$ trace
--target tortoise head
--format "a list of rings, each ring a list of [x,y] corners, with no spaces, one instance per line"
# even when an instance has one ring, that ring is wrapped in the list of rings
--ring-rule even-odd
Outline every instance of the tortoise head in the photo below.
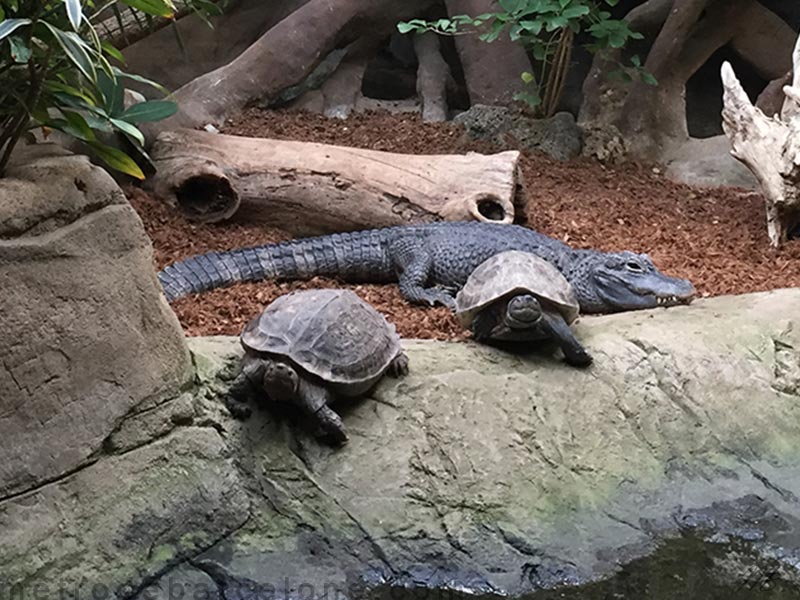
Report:
[[[263,375],[263,381],[264,389],[273,400],[280,402],[290,402],[295,400],[297,396],[299,388],[299,377],[296,371],[289,365],[280,361],[268,361],[264,368]]]
[[[519,294],[512,297],[508,302],[506,306],[505,319],[505,324],[511,329],[528,329],[534,326],[541,321],[542,315],[541,305],[535,296],[531,294]]]

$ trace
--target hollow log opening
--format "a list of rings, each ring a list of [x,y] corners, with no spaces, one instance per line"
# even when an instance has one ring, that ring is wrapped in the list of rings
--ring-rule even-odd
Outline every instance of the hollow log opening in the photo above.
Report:
[[[226,213],[230,211],[231,206],[238,206],[237,195],[230,183],[226,178],[208,174],[201,174],[186,179],[175,189],[174,193],[178,206],[186,217],[190,219],[205,221]]]
[[[506,217],[506,213],[500,200],[497,196],[487,195],[487,196],[480,198],[476,201],[476,206],[479,213],[487,219],[494,221],[503,221]]]

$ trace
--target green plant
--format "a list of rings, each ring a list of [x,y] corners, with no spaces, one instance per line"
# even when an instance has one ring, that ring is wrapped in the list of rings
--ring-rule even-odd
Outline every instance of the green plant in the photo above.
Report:
[[[476,16],[458,15],[433,21],[418,19],[398,23],[400,33],[430,31],[443,35],[479,34],[481,41],[492,42],[506,31],[511,40],[522,44],[533,58],[536,72],[523,72],[521,76],[526,88],[514,98],[525,101],[538,116],[551,116],[555,111],[562,92],[566,73],[569,67],[574,36],[584,31],[590,35],[592,41],[585,46],[592,53],[623,47],[630,39],[641,39],[643,35],[632,31],[624,20],[613,19],[611,13],[602,9],[603,5],[615,6],[620,0],[520,0],[498,0],[499,11]],[[623,77],[640,76],[649,83],[656,83],[652,76],[644,71],[637,56],[632,58],[631,66],[620,65]]]
[[[166,95],[167,91],[157,83],[123,71],[111,63],[124,64],[123,56],[115,47],[101,39],[95,27],[96,21],[119,3],[149,16],[173,18],[174,6],[171,0],[112,0],[99,5],[91,0],[3,0],[0,4],[0,137],[0,175],[2,175],[14,147],[26,132],[35,128],[54,129],[85,142],[100,159],[111,168],[141,179],[145,177],[138,164],[127,153],[101,141],[102,133],[123,135],[145,157],[143,136],[138,127],[140,123],[163,119],[175,113],[177,106],[169,100],[151,100],[124,107],[124,80],[133,80],[153,86]]]

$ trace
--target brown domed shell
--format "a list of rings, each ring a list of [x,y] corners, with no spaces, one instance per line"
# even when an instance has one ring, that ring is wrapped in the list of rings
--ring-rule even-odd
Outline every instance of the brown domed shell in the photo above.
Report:
[[[464,286],[456,296],[456,315],[465,327],[469,327],[478,312],[489,305],[508,296],[523,293],[530,293],[555,305],[568,323],[574,322],[579,313],[579,305],[571,285],[556,267],[536,255],[526,252],[513,250],[496,254],[479,265],[469,276]]]
[[[338,289],[314,289],[296,291],[277,298],[245,327],[240,337],[243,346],[253,350],[287,357],[307,371],[331,383],[359,383],[381,375],[400,350],[400,338],[395,329],[378,311],[350,290]]]

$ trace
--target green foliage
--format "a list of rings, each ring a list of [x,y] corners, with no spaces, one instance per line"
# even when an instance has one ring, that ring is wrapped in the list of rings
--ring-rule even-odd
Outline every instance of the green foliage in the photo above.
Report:
[[[458,15],[433,21],[419,19],[398,23],[400,33],[430,31],[443,35],[455,35],[478,33],[481,40],[491,43],[506,32],[510,40],[521,43],[534,59],[539,74],[528,72],[521,74],[526,90],[516,95],[517,99],[523,100],[539,114],[549,116],[554,111],[563,86],[564,73],[569,66],[569,59],[573,36],[586,31],[592,39],[586,47],[592,53],[623,47],[630,40],[643,38],[641,34],[631,31],[626,21],[615,19],[603,6],[615,6],[619,0],[498,0],[499,11],[476,16]],[[654,83],[652,75],[646,73],[637,59],[623,69],[624,77],[642,76],[648,82]]]
[[[163,87],[142,77],[126,73],[111,62],[124,63],[121,53],[110,44],[101,40],[94,24],[110,10],[119,14],[119,7],[139,11],[147,17],[173,18],[176,9],[171,0],[122,0],[97,3],[93,0],[0,0],[0,138],[0,175],[5,167],[12,149],[26,131],[37,127],[59,131],[86,142],[100,159],[110,167],[138,178],[145,178],[142,170],[129,155],[100,141],[100,132],[121,134],[146,158],[143,148],[144,138],[137,125],[144,122],[163,119],[175,113],[178,106],[167,100],[145,101],[124,109],[124,80],[133,80],[150,85],[167,95]],[[207,3],[194,1],[199,10]]]

